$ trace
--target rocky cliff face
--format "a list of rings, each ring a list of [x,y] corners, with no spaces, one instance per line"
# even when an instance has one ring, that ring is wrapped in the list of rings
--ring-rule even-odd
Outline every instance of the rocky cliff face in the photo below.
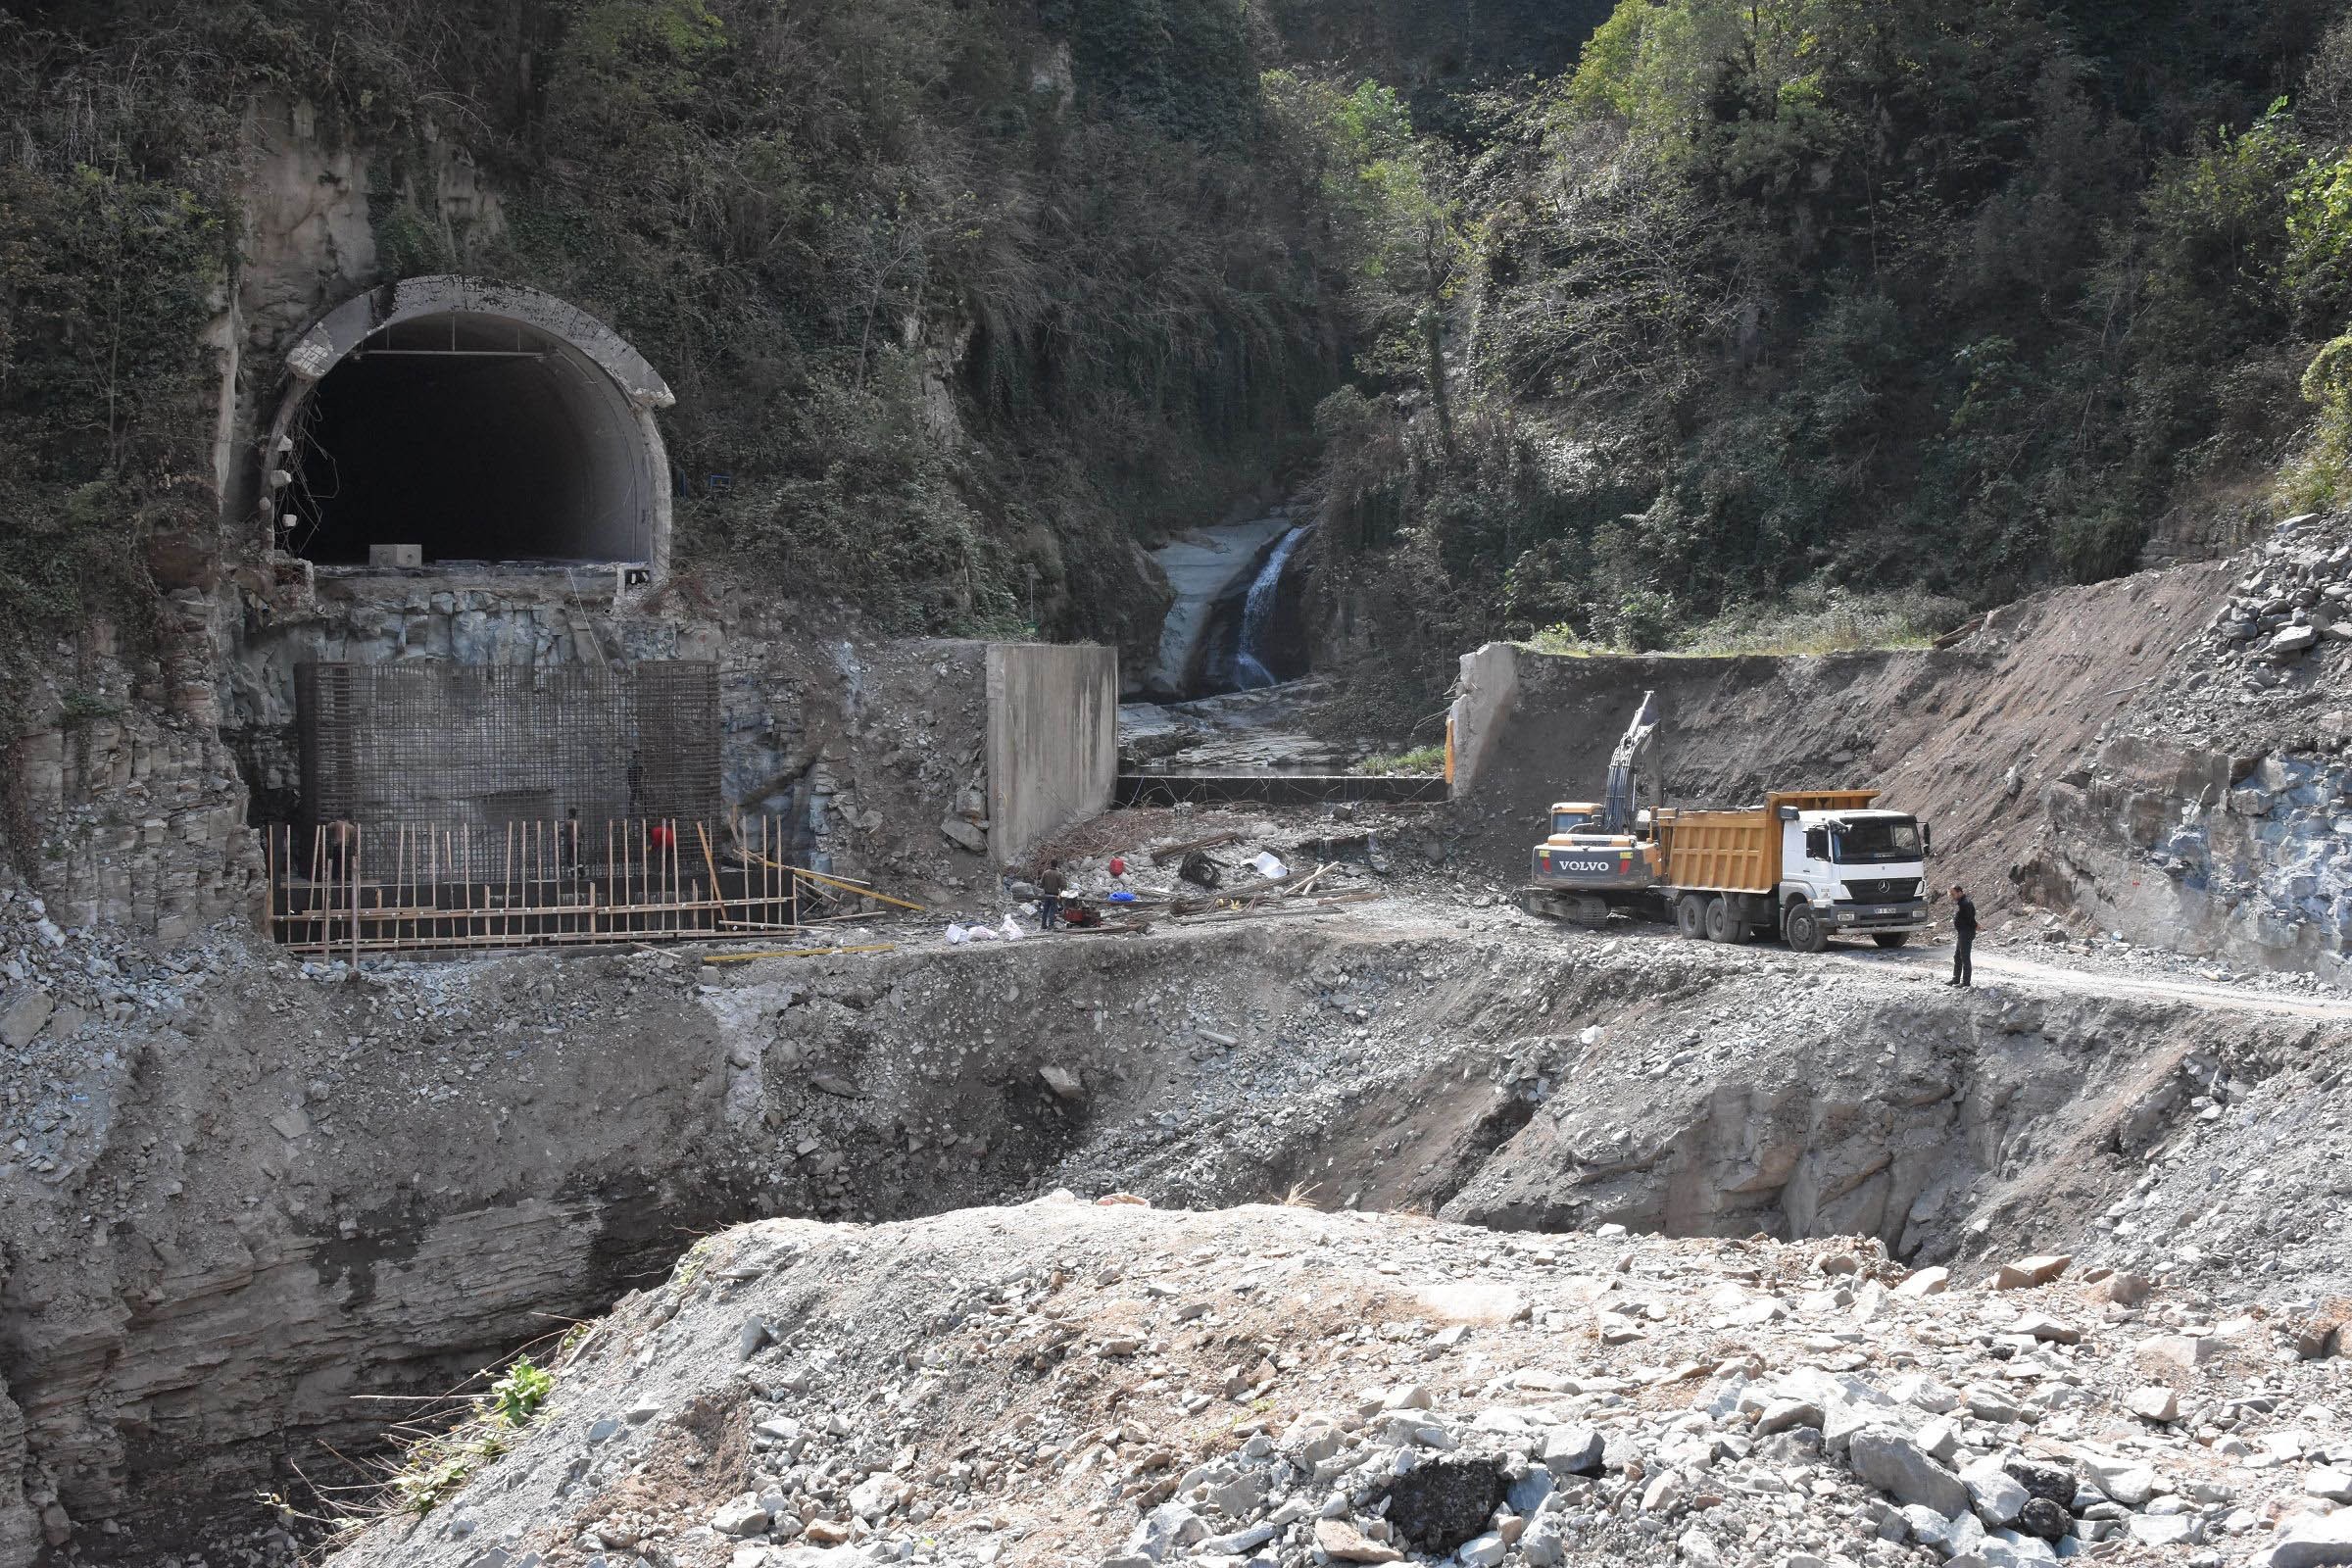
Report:
[[[250,790],[234,747],[237,661],[243,630],[257,608],[290,602],[296,584],[263,564],[264,528],[254,519],[260,437],[275,411],[283,350],[322,312],[380,280],[367,156],[328,133],[309,102],[262,94],[248,107],[238,263],[202,340],[218,374],[211,408],[212,514],[202,524],[144,531],[145,564],[162,597],[152,629],[133,639],[110,620],[93,621],[29,669],[24,712],[39,719],[10,735],[4,758],[19,786],[25,866],[66,926],[112,923],[179,943],[216,920],[254,918],[261,856],[245,827]],[[401,193],[458,243],[498,220],[498,203],[460,155],[440,159],[430,188]]]
[[[2160,931],[2180,950],[2256,966],[2302,968],[2340,977],[2352,930],[2352,818],[2346,815],[2352,768],[2318,758],[2233,756],[2127,736],[2100,748],[2090,765],[2052,783],[2045,798],[2057,844],[2032,870],[2055,901],[2081,909],[2102,926],[2149,937]]]
[[[1589,1230],[1604,1222],[1679,1235],[1875,1236],[1895,1257],[1953,1257],[2068,1222],[2082,1193],[2111,1190],[2119,1162],[2141,1157],[2185,1107],[2170,1079],[2192,1056],[2202,1062],[2201,1082],[2224,1076],[2249,1085],[2284,1069],[2306,1028],[2297,1022],[2167,1015],[2149,1007],[2003,998],[1987,1005],[1955,1008],[1839,975],[1836,985],[1788,991],[1759,973],[1754,990],[1733,980],[1716,986],[1680,1019],[1669,1006],[1639,1010],[1557,1066],[1556,1079],[1579,1087],[1543,1107],[1444,1208],[1447,1217],[1509,1228]]]
[[[48,1528],[53,1527],[62,1532],[66,1519],[61,1508],[49,1519],[43,1518],[51,1505],[43,1502],[36,1489],[28,1494],[27,1482],[31,1480],[37,1490],[39,1471],[29,1461],[23,1412],[0,1386],[0,1563],[29,1562],[39,1547],[48,1543]]]
[[[2260,545],[2230,561],[2203,626],[2156,675],[2126,687],[2128,703],[2089,746],[2040,787],[2049,841],[2020,871],[2020,884],[2043,902],[2080,910],[2105,929],[2249,967],[2300,968],[2341,978],[2352,935],[2352,547],[2343,518],[2305,518],[2283,524]]]

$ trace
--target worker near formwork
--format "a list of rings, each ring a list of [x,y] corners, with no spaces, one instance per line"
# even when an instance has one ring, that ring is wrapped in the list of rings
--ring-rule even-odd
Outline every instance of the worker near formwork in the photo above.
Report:
[[[1953,921],[1956,945],[1952,979],[1947,984],[1956,987],[1968,988],[1973,985],[1972,948],[1978,927],[1976,906],[1963,886],[1955,885],[1951,890],[1955,903]]]
[[[1059,860],[1049,861],[1038,880],[1041,896],[1039,905],[1041,929],[1049,932],[1054,929],[1060,908],[1061,895],[1068,889],[1068,880],[1061,870]]]

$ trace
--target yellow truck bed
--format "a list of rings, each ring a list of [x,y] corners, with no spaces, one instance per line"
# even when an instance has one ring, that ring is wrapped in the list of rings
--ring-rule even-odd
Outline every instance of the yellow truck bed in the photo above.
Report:
[[[1873,789],[1839,791],[1773,792],[1761,807],[1732,810],[1670,810],[1658,814],[1657,827],[1661,856],[1660,879],[1674,888],[1709,892],[1770,893],[1782,882],[1782,810],[1850,810],[1868,808],[1882,793]]]

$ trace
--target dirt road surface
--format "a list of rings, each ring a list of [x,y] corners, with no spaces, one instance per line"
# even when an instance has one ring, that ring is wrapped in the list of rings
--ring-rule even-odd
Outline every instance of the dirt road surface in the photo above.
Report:
[[[2352,999],[2299,996],[2267,992],[2251,985],[2192,981],[2169,977],[2132,975],[2040,961],[1980,949],[1972,960],[1978,987],[2000,983],[2035,993],[2180,1004],[2210,1010],[2244,1012],[2334,1022],[2352,1021]],[[1891,970],[1920,983],[1942,984],[1949,978],[1950,949],[1948,945],[1890,953],[1834,949],[1824,956],[1843,967],[1862,967],[1881,972]]]

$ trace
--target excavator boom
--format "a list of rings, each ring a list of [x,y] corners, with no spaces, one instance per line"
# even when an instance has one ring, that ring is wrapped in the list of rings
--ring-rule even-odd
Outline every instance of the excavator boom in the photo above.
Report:
[[[1642,756],[1653,742],[1660,719],[1655,692],[1645,692],[1643,701],[1613,753],[1607,780],[1603,818],[1604,831],[1611,836],[1629,836],[1636,825],[1638,767]]]
[[[1639,766],[1660,724],[1659,707],[1654,691],[1647,692],[1612,755],[1605,794],[1595,820],[1587,820],[1575,808],[1554,806],[1554,833],[1532,853],[1529,883],[1520,902],[1531,912],[1593,926],[1605,924],[1613,907],[1627,906],[1645,898],[1656,881],[1655,848],[1651,840],[1639,834],[1637,788]]]

